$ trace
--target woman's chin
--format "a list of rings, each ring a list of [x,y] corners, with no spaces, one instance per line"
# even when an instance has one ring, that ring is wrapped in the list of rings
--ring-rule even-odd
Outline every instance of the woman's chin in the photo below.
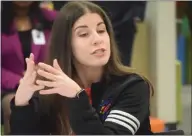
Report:
[[[91,67],[101,67],[105,66],[108,62],[108,60],[97,60],[93,61],[90,61],[88,65]]]

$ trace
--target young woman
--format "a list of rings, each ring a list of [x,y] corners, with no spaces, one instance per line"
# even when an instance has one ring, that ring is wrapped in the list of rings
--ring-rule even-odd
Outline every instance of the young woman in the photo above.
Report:
[[[113,28],[115,35],[116,42],[118,46],[119,50],[121,54],[121,59],[123,64],[127,66],[130,66],[131,64],[131,60],[132,52],[135,36],[137,31],[136,22],[136,18],[142,20],[143,20],[145,13],[146,1],[99,1],[91,1],[94,3],[98,5],[103,8],[103,9],[107,14],[112,22]],[[67,3],[67,1],[53,1],[54,8],[55,10],[59,10],[63,5]]]
[[[149,117],[150,113],[149,106],[151,86],[147,80],[138,75],[133,73],[131,69],[122,65],[118,57],[118,51],[114,39],[112,27],[110,21],[102,9],[96,5],[90,2],[70,2],[62,8],[55,21],[53,26],[49,49],[48,59],[46,63],[38,63],[39,70],[35,71],[34,60],[34,55],[32,54],[26,60],[27,66],[27,70],[16,93],[15,97],[11,102],[12,113],[11,116],[11,134],[75,134],[79,135],[88,134],[92,135],[117,134],[123,135],[136,134],[151,134]],[[37,75],[43,78],[36,78]]]
[[[17,1],[2,1],[2,18],[1,41],[2,39],[1,47],[2,55],[1,53],[2,61],[2,78],[1,83],[2,103],[4,122],[4,133],[7,134],[9,133],[9,127],[10,105],[10,101],[14,96],[18,86],[19,82],[23,75],[26,69],[24,58],[29,57],[30,52],[35,53],[35,62],[37,63],[44,60],[44,54],[45,50],[54,18],[55,18],[56,12],[43,9],[39,7],[39,2],[25,1],[27,2]]]

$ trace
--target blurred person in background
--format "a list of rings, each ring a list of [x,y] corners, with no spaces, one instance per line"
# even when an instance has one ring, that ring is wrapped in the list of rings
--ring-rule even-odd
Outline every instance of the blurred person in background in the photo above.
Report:
[[[115,36],[117,43],[119,49],[121,54],[122,63],[127,66],[130,66],[131,64],[132,49],[133,47],[135,36],[137,30],[136,25],[136,21],[143,21],[145,12],[146,2],[147,1],[94,1],[92,2],[103,8],[104,10],[110,18],[112,22],[113,28],[115,32]],[[67,1],[55,1],[53,2],[55,10],[60,10],[60,9],[63,5],[67,3]]]
[[[14,96],[16,92],[20,80],[24,74],[26,69],[25,58],[27,58],[31,52],[35,54],[36,58],[35,59],[35,63],[42,61],[44,61],[45,51],[46,47],[53,21],[56,15],[56,12],[44,9],[39,6],[41,2],[25,1],[27,2],[17,1],[2,1],[2,23],[1,30],[2,46],[1,50],[2,58],[2,70],[1,89],[1,93],[3,113],[4,129],[4,134],[9,134],[10,128],[9,129],[10,106],[10,101]]]

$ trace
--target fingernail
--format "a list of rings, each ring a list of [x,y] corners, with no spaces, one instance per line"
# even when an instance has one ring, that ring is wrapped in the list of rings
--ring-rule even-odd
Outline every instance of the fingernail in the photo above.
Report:
[[[37,85],[39,82],[39,80],[36,80]]]

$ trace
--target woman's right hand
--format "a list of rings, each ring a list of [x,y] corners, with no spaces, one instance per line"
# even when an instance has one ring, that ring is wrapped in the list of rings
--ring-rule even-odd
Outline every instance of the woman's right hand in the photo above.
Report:
[[[16,92],[15,99],[15,105],[18,106],[23,106],[28,105],[29,101],[32,97],[35,91],[36,91],[40,90],[44,88],[44,86],[37,85],[36,86],[35,81],[37,74],[35,68],[34,57],[35,56],[31,53],[29,58],[26,58],[27,69],[24,76],[21,80],[18,88]]]

